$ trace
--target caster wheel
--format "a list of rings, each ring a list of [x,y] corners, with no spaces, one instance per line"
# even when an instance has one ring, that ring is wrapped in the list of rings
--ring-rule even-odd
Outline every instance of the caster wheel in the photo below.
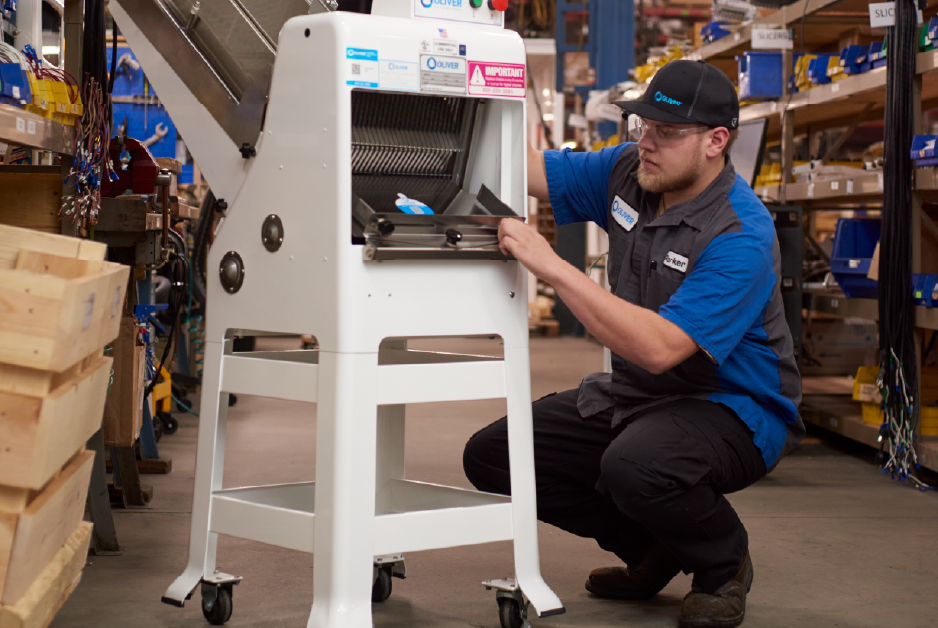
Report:
[[[390,568],[379,568],[377,578],[373,584],[372,595],[372,602],[377,603],[383,602],[390,597],[392,590],[392,577]]]
[[[211,625],[222,625],[230,619],[233,608],[232,596],[230,590],[220,586],[217,590],[217,598],[213,601],[208,601],[204,596],[202,600],[202,611],[205,618]]]
[[[157,414],[162,426],[163,433],[170,435],[174,434],[178,429],[179,425],[178,420],[173,417],[169,412],[161,412]]]
[[[522,628],[525,623],[521,616],[521,610],[517,600],[510,598],[498,598],[500,624],[502,628]]]

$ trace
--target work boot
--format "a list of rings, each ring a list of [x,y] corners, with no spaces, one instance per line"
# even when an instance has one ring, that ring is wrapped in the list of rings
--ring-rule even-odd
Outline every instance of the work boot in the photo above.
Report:
[[[753,577],[753,568],[748,550],[743,558],[739,572],[728,582],[711,594],[704,593],[695,585],[684,600],[679,621],[680,628],[734,628],[742,623],[745,615],[746,596],[751,588]]]
[[[627,567],[615,567],[599,568],[592,571],[585,585],[587,590],[598,597],[617,600],[648,600],[659,592],[681,571],[681,567],[670,551],[660,544],[656,544],[650,549],[645,557],[635,568]]]

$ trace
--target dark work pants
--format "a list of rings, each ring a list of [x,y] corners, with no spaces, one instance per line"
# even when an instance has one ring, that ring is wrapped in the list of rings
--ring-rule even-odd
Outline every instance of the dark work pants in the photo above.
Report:
[[[749,544],[746,530],[724,495],[745,488],[767,474],[764,460],[747,425],[728,407],[708,401],[684,399],[668,402],[628,418],[624,427],[611,428],[613,408],[587,418],[579,417],[576,389],[544,397],[533,404],[535,463],[538,519],[579,536],[596,539],[599,545],[634,568],[656,542],[669,549],[687,573],[693,573],[696,585],[711,593],[735,576]],[[481,491],[510,495],[510,482],[506,418],[502,418],[473,436],[464,449],[464,469],[469,480]]]

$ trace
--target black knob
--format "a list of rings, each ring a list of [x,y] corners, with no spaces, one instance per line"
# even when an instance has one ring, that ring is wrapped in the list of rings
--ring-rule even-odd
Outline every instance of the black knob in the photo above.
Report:
[[[454,229],[447,229],[445,233],[446,241],[447,245],[455,247],[462,240],[463,236],[460,232]]]
[[[239,150],[243,158],[246,159],[256,156],[256,149],[248,143],[243,143]]]
[[[376,223],[376,227],[379,233],[383,236],[388,236],[393,233],[395,229],[395,225],[389,220],[385,219],[379,219]]]
[[[223,199],[218,199],[215,203],[215,211],[220,212],[225,212],[228,208],[227,202]]]

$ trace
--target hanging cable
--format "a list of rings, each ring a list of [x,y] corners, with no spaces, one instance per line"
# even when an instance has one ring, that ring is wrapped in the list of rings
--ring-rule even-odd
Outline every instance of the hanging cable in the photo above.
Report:
[[[931,488],[914,476],[919,467],[914,440],[919,409],[918,404],[917,360],[914,329],[914,302],[910,297],[912,261],[912,203],[913,171],[909,156],[913,133],[913,85],[917,50],[916,7],[914,0],[897,0],[895,25],[888,29],[888,61],[885,116],[884,187],[880,249],[879,301],[880,341],[880,370],[878,382],[883,398],[884,422],[880,429],[881,450],[877,456],[884,472],[901,481],[907,480],[923,490]]]

